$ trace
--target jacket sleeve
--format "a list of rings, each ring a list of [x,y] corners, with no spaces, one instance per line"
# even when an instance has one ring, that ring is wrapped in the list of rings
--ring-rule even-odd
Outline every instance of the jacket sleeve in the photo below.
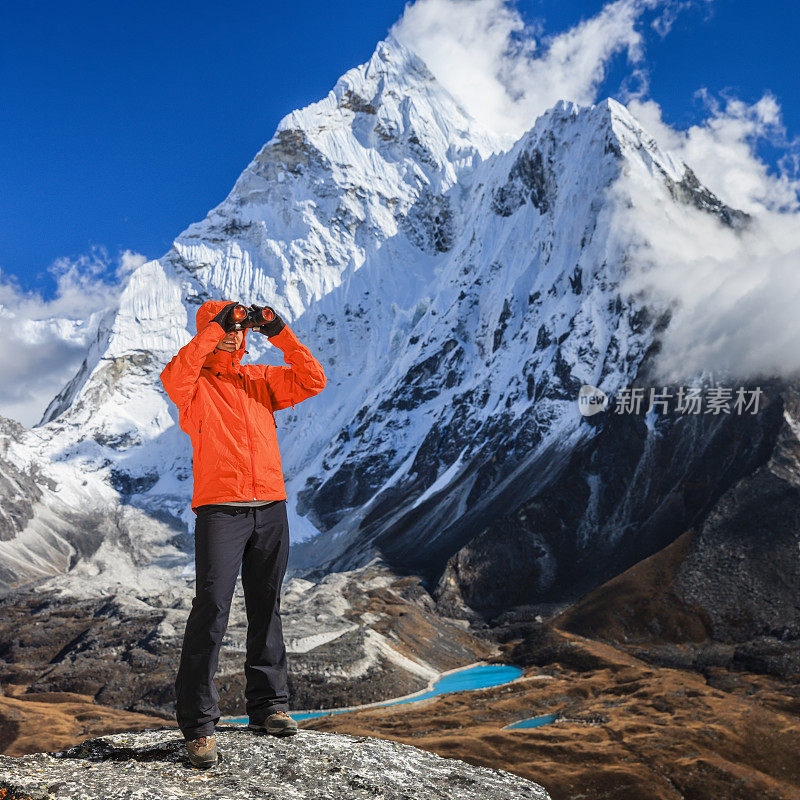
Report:
[[[225,337],[225,332],[221,325],[211,321],[200,331],[174,356],[161,373],[160,377],[166,393],[179,409],[187,405],[191,400],[194,394],[200,372],[206,357],[219,343]]]
[[[306,346],[301,343],[289,326],[285,325],[279,333],[269,338],[270,342],[282,350],[287,366],[259,365],[267,382],[273,411],[282,409],[300,402],[319,393],[325,388],[327,380],[321,365]]]

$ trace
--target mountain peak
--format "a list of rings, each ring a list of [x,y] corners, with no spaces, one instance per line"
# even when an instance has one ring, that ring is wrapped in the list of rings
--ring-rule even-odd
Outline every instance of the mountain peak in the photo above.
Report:
[[[648,171],[657,173],[661,179],[679,183],[686,175],[687,165],[667,151],[661,149],[655,139],[623,104],[609,96],[594,104],[580,104],[570,100],[561,99],[537,117],[533,127],[522,136],[512,149],[519,152],[544,138],[559,142],[559,147],[568,146],[570,141],[582,140],[581,149],[596,147],[592,159],[596,161],[608,155],[616,159],[632,160],[646,165]]]
[[[292,112],[282,119],[270,144],[286,130],[303,130],[308,136],[343,126],[351,128],[360,121],[364,128],[362,114],[379,123],[379,129],[390,132],[398,125],[406,129],[413,127],[440,129],[447,140],[459,142],[469,140],[470,145],[476,147],[484,158],[503,149],[500,139],[481,124],[441,85],[422,59],[390,33],[386,39],[379,42],[369,60],[345,72],[337,81],[326,97],[301,109]]]
[[[389,34],[386,38],[378,43],[370,59],[362,65],[346,72],[337,82],[334,91],[354,73],[363,72],[364,78],[370,80],[389,79],[399,83],[407,82],[411,79],[415,81],[436,82],[436,78],[421,58],[412,50],[401,42],[393,35]]]

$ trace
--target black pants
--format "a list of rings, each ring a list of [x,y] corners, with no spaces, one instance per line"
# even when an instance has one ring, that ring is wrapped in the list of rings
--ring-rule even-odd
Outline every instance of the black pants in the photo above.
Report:
[[[239,508],[219,505],[198,507],[195,529],[196,592],[185,630],[180,663],[175,683],[177,723],[187,740],[213,734],[220,717],[219,696],[213,680],[218,664],[220,646],[228,624],[231,602],[240,565],[248,624],[245,667],[246,685],[246,710],[252,722],[262,722],[267,715],[278,710],[288,711],[286,656],[280,613],[280,591],[288,560],[289,537],[286,501],[282,500],[268,506]]]

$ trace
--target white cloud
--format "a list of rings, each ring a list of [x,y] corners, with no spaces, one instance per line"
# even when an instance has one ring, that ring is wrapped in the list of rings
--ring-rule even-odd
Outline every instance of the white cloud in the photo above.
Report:
[[[661,36],[669,30],[677,12],[691,4],[685,0],[616,0],[604,6],[598,14],[555,36],[543,37],[540,23],[526,23],[513,4],[504,0],[419,0],[406,8],[402,18],[392,27],[392,33],[421,57],[438,79],[476,119],[511,142],[531,127],[537,116],[563,98],[587,105],[594,102],[613,56],[624,53],[631,68],[623,88],[625,96],[641,94],[647,82],[642,35],[636,27],[645,10],[658,9],[659,14],[651,24]]]
[[[798,143],[787,141],[778,103],[769,93],[751,105],[731,96],[719,101],[701,92],[711,112],[702,123],[680,132],[664,123],[659,105],[653,100],[629,102],[628,106],[661,146],[688,164],[701,182],[727,204],[751,214],[752,222],[741,231],[725,226],[714,216],[690,206],[677,205],[631,178],[623,179],[615,189],[632,196],[633,208],[621,207],[617,219],[619,234],[634,239],[632,270],[623,291],[644,291],[650,304],[673,311],[656,366],[660,378],[673,381],[688,380],[704,371],[718,380],[755,381],[769,376],[800,377],[800,324],[797,313],[800,303],[800,180],[785,171],[771,171],[757,153],[758,142],[765,140],[786,150],[787,164],[794,163]]]
[[[697,4],[694,0],[675,0],[665,4],[660,15],[654,19],[650,26],[662,37],[667,35],[671,30],[673,25],[679,14]],[[711,9],[712,0],[707,0],[706,4],[707,8]]]
[[[37,423],[51,400],[75,374],[83,359],[102,313],[116,304],[126,277],[135,269],[146,261],[145,257],[127,250],[120,253],[114,265],[104,248],[95,248],[90,254],[74,259],[59,258],[48,269],[56,279],[56,290],[52,299],[45,300],[38,292],[25,292],[14,277],[0,272],[0,374],[4,375],[0,387],[0,415],[12,418],[29,427]]]

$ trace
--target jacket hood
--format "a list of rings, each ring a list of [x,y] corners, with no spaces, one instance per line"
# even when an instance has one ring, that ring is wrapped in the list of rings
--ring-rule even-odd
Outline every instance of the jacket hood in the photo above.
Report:
[[[248,329],[244,329],[242,345],[232,353],[216,348],[205,358],[204,366],[215,369],[224,369],[237,371],[242,357],[246,352],[246,341]],[[205,328],[222,309],[232,301],[228,300],[210,300],[201,304],[196,313],[196,331],[198,332]]]

